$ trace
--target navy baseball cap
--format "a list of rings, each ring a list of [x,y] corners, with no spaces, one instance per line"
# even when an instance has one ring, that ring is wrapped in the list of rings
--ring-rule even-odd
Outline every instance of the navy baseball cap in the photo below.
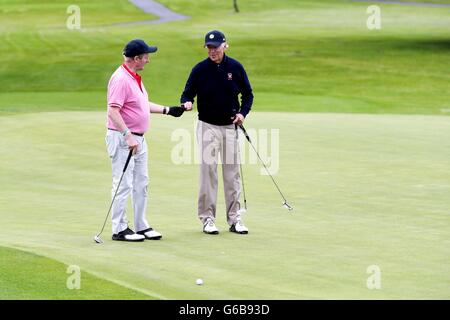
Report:
[[[123,54],[127,57],[133,57],[146,53],[153,53],[157,51],[157,47],[155,46],[148,46],[143,40],[139,39],[135,39],[131,41],[124,47]]]
[[[217,30],[215,30],[208,32],[205,36],[205,46],[210,45],[217,47],[226,42],[226,40],[225,35],[221,32]]]

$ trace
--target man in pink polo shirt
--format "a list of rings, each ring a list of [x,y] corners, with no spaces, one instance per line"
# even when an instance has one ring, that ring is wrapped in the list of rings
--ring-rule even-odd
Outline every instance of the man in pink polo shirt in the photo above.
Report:
[[[112,207],[112,240],[128,241],[157,240],[161,239],[162,235],[151,227],[147,221],[145,215],[147,205],[148,171],[148,150],[144,135],[150,127],[150,113],[161,113],[178,117],[182,115],[185,109],[181,107],[166,107],[149,101],[147,92],[140,76],[137,72],[143,70],[145,65],[149,62],[149,53],[157,52],[157,47],[147,45],[143,40],[136,39],[129,42],[123,50],[124,62],[113,74],[109,82],[107,98],[108,106],[108,114],[106,142],[108,152],[112,163],[113,183],[112,194],[114,194],[121,176],[129,151],[133,151],[133,156],[125,173]],[[128,227],[128,223],[126,215],[126,204],[128,197],[131,192],[134,212],[134,225],[136,233]]]

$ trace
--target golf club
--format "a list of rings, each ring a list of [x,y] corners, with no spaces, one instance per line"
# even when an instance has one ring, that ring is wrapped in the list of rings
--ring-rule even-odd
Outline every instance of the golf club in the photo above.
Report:
[[[110,213],[111,209],[118,191],[125,172],[127,168],[129,163],[132,156],[133,151],[132,148],[129,152],[121,177],[117,186],[112,200],[106,217],[101,230],[99,233],[94,236],[94,241],[97,243],[103,243],[103,242],[100,237],[100,236],[103,231]]]
[[[261,158],[259,154],[254,146],[251,141],[251,140],[244,127],[241,123],[239,126],[240,127],[249,143],[252,147],[259,159],[263,165],[266,171],[271,178],[274,184],[284,201],[282,206],[290,211],[293,210],[293,207],[288,204],[286,199],[275,181],[272,175],[271,175],[264,162]]]
[[[244,209],[239,209],[240,213],[239,211],[240,214],[248,212],[247,211],[247,203],[245,190],[244,177],[242,167],[241,159],[239,159],[240,170],[242,187],[244,200]],[[237,124],[235,124],[236,136],[236,140],[238,140],[238,135]],[[238,150],[238,152],[240,158],[240,153]]]
[[[242,165],[240,162],[240,166],[241,178],[243,191],[244,203],[244,209],[245,211],[243,212],[246,212],[247,208],[247,203],[245,189],[244,179],[242,167]]]

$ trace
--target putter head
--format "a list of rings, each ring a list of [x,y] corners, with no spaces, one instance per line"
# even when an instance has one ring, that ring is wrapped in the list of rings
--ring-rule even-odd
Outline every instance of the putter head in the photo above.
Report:
[[[293,209],[292,205],[291,207],[286,201],[283,203],[283,207],[289,210],[290,211],[294,210]]]
[[[103,243],[103,242],[99,236],[100,235],[95,235],[94,237],[94,241],[99,244]]]

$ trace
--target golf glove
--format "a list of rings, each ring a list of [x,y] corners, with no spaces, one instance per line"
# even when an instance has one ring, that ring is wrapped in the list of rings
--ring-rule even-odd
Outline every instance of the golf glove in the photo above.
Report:
[[[184,113],[185,109],[183,106],[172,106],[168,108],[170,109],[169,110],[167,114],[175,117],[179,117]]]

